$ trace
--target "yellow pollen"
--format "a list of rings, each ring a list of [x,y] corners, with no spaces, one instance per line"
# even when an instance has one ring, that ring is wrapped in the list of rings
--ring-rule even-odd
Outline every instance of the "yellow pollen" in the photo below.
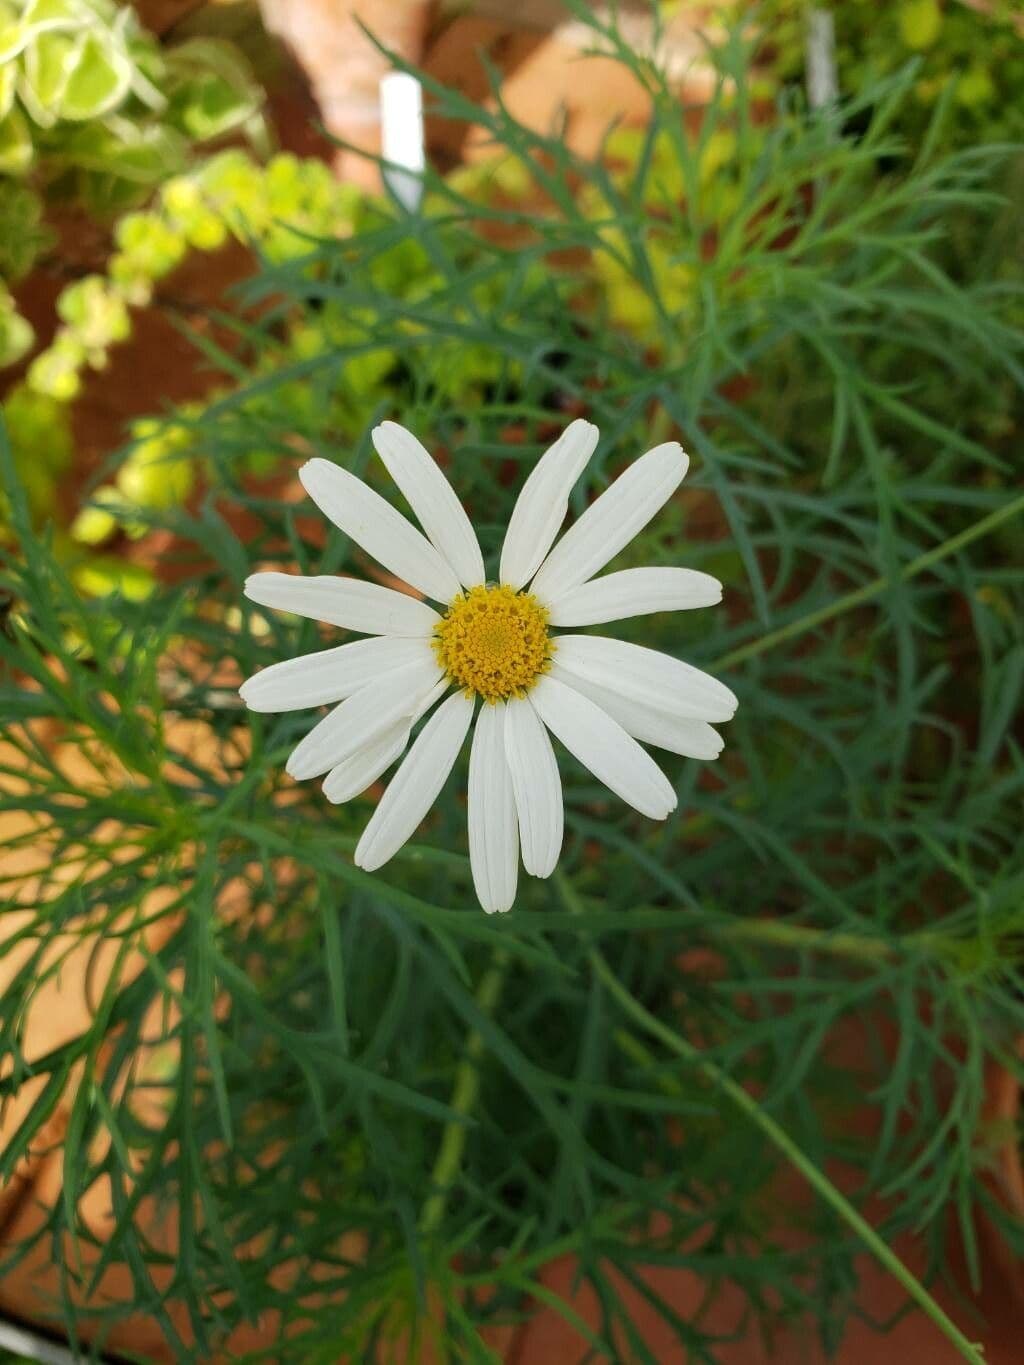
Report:
[[[481,696],[490,703],[524,695],[548,666],[552,647],[547,628],[547,613],[534,596],[503,586],[476,586],[454,598],[441,622],[435,627],[433,645],[441,667],[458,687]]]

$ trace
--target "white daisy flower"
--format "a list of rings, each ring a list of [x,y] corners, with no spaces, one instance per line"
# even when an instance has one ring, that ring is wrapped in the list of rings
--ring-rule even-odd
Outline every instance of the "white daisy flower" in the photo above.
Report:
[[[383,586],[344,577],[258,573],[247,578],[248,599],[371,637],[269,666],[242,685],[241,696],[252,711],[280,712],[326,705],[333,707],[294,749],[285,767],[296,780],[324,776],[323,789],[330,802],[347,802],[374,782],[405,753],[414,724],[438,704],[408,750],[357,844],[355,863],[370,872],[383,866],[409,839],[434,803],[473,725],[468,788],[469,847],[474,885],[485,912],[506,911],[515,899],[520,853],[527,873],[546,878],[555,868],[563,838],[563,800],[551,734],[605,785],[644,815],[661,821],[677,806],[673,786],[639,741],[699,760],[717,758],[723,743],[711,724],[732,718],[737,698],[722,682],[664,653],[602,636],[558,633],[632,616],[712,605],[721,600],[721,583],[703,572],[671,567],[634,568],[594,577],[670,499],[687,471],[688,457],[675,441],[660,445],[644,454],[603,492],[553,547],[572,489],[597,445],[597,427],[577,419],[543,455],[525,482],[507,528],[496,581],[488,581],[477,536],[447,479],[419,441],[401,426],[387,421],[373,431],[374,447],[424,529],[420,531],[358,477],[320,457],[300,469],[301,483],[323,513],[386,569],[440,607]]]

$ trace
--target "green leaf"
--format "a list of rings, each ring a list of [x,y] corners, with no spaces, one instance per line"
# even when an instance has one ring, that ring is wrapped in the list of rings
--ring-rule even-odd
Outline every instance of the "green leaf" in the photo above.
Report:
[[[241,127],[258,113],[262,103],[262,93],[254,81],[251,71],[234,47],[212,39],[193,39],[171,50],[167,56],[171,77],[171,92],[168,116],[178,128],[198,141],[210,140]]]
[[[29,0],[22,17],[22,23],[30,34],[53,31],[60,29],[77,29],[96,21],[97,15],[81,0]]]
[[[169,113],[177,125],[191,137],[200,142],[214,139],[241,126],[260,107],[250,92],[238,89],[219,77],[211,74],[190,81],[175,94]]]
[[[28,122],[19,108],[13,108],[0,122],[0,172],[10,175],[23,175],[33,163],[34,147]]]
[[[20,55],[30,38],[29,32],[22,23],[5,23],[0,28],[0,62],[5,64],[10,62]]]
[[[89,34],[80,49],[64,90],[60,105],[61,117],[76,121],[96,118],[114,109],[122,103],[131,86],[132,76],[131,64],[123,52],[94,34]]]
[[[104,349],[112,344],[126,339],[130,331],[130,324],[127,308],[119,291],[109,285],[102,276],[93,275],[78,281],[66,288],[59,297],[57,304],[58,315],[66,323],[71,334],[89,351]]]
[[[0,194],[0,277],[11,283],[20,279],[31,269],[40,252],[52,244],[53,234],[43,222],[43,206],[41,198],[31,186],[23,182],[13,183],[9,181],[2,186]],[[4,124],[0,122],[0,146],[3,142]]]
[[[111,179],[124,179],[141,186],[152,185],[177,172],[185,160],[187,144],[174,130],[162,125],[141,126],[130,123],[114,114],[103,121],[82,124],[72,128],[63,142],[60,156],[63,162]]]
[[[34,339],[33,329],[26,319],[19,314],[13,298],[0,283],[0,366],[12,365],[30,349]]]
[[[18,91],[34,121],[44,128],[52,127],[59,119],[61,102],[77,57],[83,39],[61,31],[50,31],[41,35],[27,49]]]

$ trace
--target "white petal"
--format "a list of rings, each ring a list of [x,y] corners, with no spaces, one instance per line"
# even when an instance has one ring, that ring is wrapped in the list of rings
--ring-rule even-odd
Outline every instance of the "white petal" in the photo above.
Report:
[[[343,762],[359,749],[372,742],[400,720],[413,717],[423,700],[437,684],[441,670],[432,658],[395,671],[375,681],[343,701],[325,716],[293,750],[286,765],[288,774],[298,780],[322,775]]]
[[[322,458],[314,458],[301,467],[299,476],[307,492],[324,514],[347,535],[398,577],[438,601],[449,602],[461,589],[456,576],[434,546],[393,507],[361,480],[346,470]]]
[[[408,743],[411,726],[410,721],[400,721],[369,744],[364,746],[339,765],[331,769],[323,783],[323,791],[328,800],[335,804],[346,802],[364,791],[384,773],[403,753]]]
[[[478,540],[466,512],[447,479],[435,461],[415,436],[400,425],[387,421],[375,428],[371,435],[376,449],[391,476],[405,497],[431,542],[450,566],[465,588],[480,585],[485,581],[484,563]]]
[[[704,572],[674,567],[644,567],[624,570],[593,579],[558,595],[548,602],[549,619],[552,626],[575,627],[601,623],[663,611],[697,608],[713,605],[722,600],[722,586],[718,580]]]
[[[447,676],[442,676],[431,690],[421,699],[412,715],[413,724],[429,711],[434,705],[449,689],[451,684]]]
[[[542,720],[573,755],[602,782],[634,808],[653,819],[664,819],[676,806],[677,798],[669,781],[650,755],[609,715],[580,693],[549,676],[542,676],[531,691],[530,698]]]
[[[530,587],[547,604],[589,579],[629,542],[646,525],[678,487],[688,468],[688,457],[677,443],[669,442],[654,448],[634,462],[580,517],[561,539],[541,566]]]
[[[474,700],[460,692],[454,694],[437,709],[423,728],[381,799],[356,848],[355,863],[368,871],[374,871],[387,862],[411,836],[435,800],[449,774],[464,740],[473,715]]]
[[[433,657],[429,642],[425,639],[374,637],[286,660],[266,668],[246,681],[238,691],[250,710],[261,712],[284,712],[333,703],[352,695],[387,673]]]
[[[482,908],[488,913],[508,911],[513,904],[517,889],[519,846],[515,801],[504,746],[505,708],[502,703],[483,705],[476,723],[470,757],[468,798],[469,845],[473,882]]]
[[[704,721],[670,715],[612,689],[599,686],[577,675],[569,674],[554,662],[550,669],[550,676],[573,687],[604,710],[637,740],[695,759],[710,760],[717,758],[724,746],[719,733]]]
[[[341,804],[360,794],[375,781],[401,756],[408,744],[413,724],[437,702],[450,685],[446,678],[442,678],[419,703],[413,715],[399,721],[377,738],[357,751],[329,772],[323,783],[323,791],[328,800],[335,804]]]
[[[735,712],[738,700],[728,687],[704,672],[661,652],[615,639],[595,636],[568,635],[554,637],[554,659],[564,673],[591,683],[674,716],[710,721],[728,721]]]
[[[407,594],[376,584],[355,579],[329,575],[306,577],[274,572],[260,572],[247,577],[244,594],[254,602],[364,634],[404,636],[428,636],[441,618],[428,604]]]
[[[597,427],[582,419],[577,419],[569,426],[540,459],[525,482],[511,515],[502,550],[499,571],[500,582],[518,589],[531,578],[547,553],[566,515],[569,494],[595,449],[599,434]]]
[[[540,877],[548,877],[555,868],[563,841],[563,805],[561,784],[556,760],[549,736],[537,713],[528,699],[507,702],[504,731],[505,754],[511,776],[518,816],[524,866],[530,874]]]

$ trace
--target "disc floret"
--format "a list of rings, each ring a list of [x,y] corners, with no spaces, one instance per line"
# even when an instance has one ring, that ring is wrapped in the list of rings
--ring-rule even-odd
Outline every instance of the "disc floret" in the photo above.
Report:
[[[442,621],[435,627],[433,645],[440,664],[451,681],[465,691],[474,693],[491,703],[524,696],[549,665],[552,650],[547,611],[535,597],[503,585],[473,587],[453,599]]]

